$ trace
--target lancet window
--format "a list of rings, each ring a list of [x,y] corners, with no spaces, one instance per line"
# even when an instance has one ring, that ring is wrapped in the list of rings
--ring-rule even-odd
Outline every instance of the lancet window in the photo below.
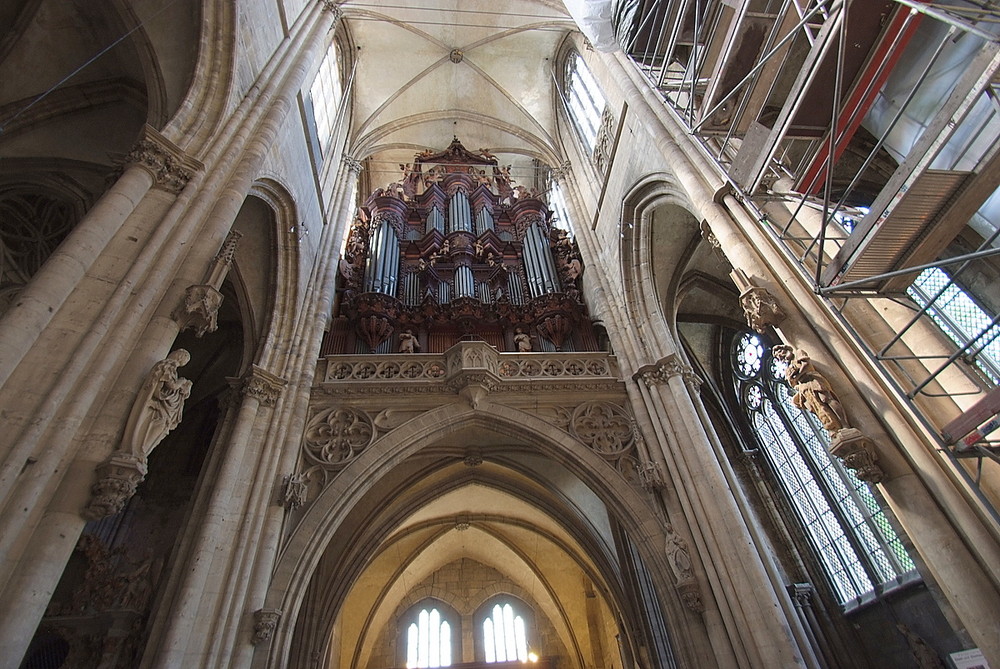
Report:
[[[342,93],[337,47],[334,43],[329,49],[310,88],[310,103],[315,124],[319,151],[325,155],[332,140],[338,117]]]
[[[488,663],[521,661],[526,663],[529,659],[529,644],[526,621],[520,611],[514,607],[510,601],[502,602],[498,601],[488,608],[488,614],[481,623],[481,644],[483,660]]]
[[[414,611],[411,622],[406,626],[405,640],[406,656],[406,668],[413,669],[447,667],[452,665],[453,655],[453,625],[433,602],[428,602],[424,607]]]
[[[598,84],[579,53],[573,52],[566,59],[564,78],[564,92],[566,108],[571,119],[579,134],[588,154],[594,151],[607,102]]]
[[[814,416],[794,406],[790,400],[793,391],[785,381],[783,364],[771,357],[771,347],[763,337],[746,330],[735,337],[731,351],[737,396],[766,461],[816,553],[833,591],[841,604],[850,608],[869,600],[885,589],[916,579],[915,567],[876,498],[866,484],[828,454],[829,438]]]

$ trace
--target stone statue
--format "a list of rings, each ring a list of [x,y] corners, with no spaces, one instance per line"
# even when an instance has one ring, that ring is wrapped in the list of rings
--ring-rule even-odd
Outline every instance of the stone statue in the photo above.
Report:
[[[417,352],[420,347],[417,337],[409,330],[406,330],[400,333],[399,338],[400,342],[399,347],[399,352],[408,354]]]
[[[532,346],[530,336],[524,332],[522,328],[517,328],[513,340],[519,352],[523,353],[532,351]]]
[[[192,384],[190,380],[178,376],[177,369],[189,363],[190,355],[185,349],[177,349],[154,365],[140,390],[129,417],[126,427],[122,450],[144,460],[158,443],[180,423],[185,400],[189,397]]]
[[[786,381],[796,391],[792,398],[792,402],[796,407],[813,413],[828,432],[833,433],[849,426],[845,410],[826,378],[817,371],[807,353],[801,349],[793,350],[789,345],[774,346],[773,353],[774,357],[787,363],[785,374]]]
[[[677,582],[680,583],[687,581],[693,578],[692,561],[685,542],[676,533],[671,530],[667,534],[665,549],[669,564],[674,573]]]

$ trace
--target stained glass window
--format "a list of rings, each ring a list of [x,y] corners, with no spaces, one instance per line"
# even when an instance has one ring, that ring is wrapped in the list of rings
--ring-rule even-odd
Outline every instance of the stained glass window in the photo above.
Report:
[[[922,307],[946,335],[960,347],[966,347],[965,357],[976,365],[995,384],[1000,384],[1000,326],[996,316],[992,317],[981,307],[943,271],[937,268],[930,268],[923,271],[907,291],[917,304]]]
[[[822,564],[834,593],[846,608],[871,600],[879,591],[915,578],[915,567],[877,500],[867,485],[828,454],[829,436],[814,416],[794,406],[790,400],[794,392],[784,380],[784,364],[771,357],[769,345],[760,335],[747,331],[734,338],[732,357],[737,396],[768,462]]]

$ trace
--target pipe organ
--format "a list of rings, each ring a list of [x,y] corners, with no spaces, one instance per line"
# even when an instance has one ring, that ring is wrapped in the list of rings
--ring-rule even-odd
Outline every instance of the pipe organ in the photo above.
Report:
[[[580,292],[581,258],[574,240],[566,232],[553,227],[551,213],[537,194],[513,183],[508,170],[500,168],[494,155],[468,152],[457,139],[445,151],[418,153],[412,165],[404,166],[404,179],[372,193],[361,207],[349,233],[344,257],[340,264],[339,307],[324,346],[324,354],[399,352],[399,337],[405,333],[417,336],[420,352],[442,352],[462,339],[482,339],[504,351],[519,350],[514,338],[519,331],[529,335],[532,351],[597,351],[595,333]]]

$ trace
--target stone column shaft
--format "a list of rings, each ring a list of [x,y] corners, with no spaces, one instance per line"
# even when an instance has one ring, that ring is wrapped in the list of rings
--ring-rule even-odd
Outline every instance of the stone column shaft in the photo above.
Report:
[[[153,175],[141,165],[131,164],[115,183],[94,205],[32,278],[20,294],[16,302],[0,321],[0,386],[2,386],[46,326],[153,184]]]
[[[278,443],[283,444],[276,457],[277,465],[273,471],[282,476],[295,470],[301,451],[300,435],[307,419],[308,404],[324,330],[329,322],[339,264],[336,251],[348,226],[344,225],[355,203],[350,200],[351,187],[358,177],[357,171],[342,161],[334,198],[334,215],[324,228],[314,276],[304,300],[309,312],[300,322],[302,335],[298,340],[304,343],[299,362],[298,379],[290,393],[290,400],[285,405],[288,414],[282,424],[287,427]],[[246,608],[254,610],[269,607],[281,607],[284,602],[266,602],[265,598],[280,547],[285,519],[285,508],[276,504],[271,484],[264,488],[272,492],[267,501],[266,514],[261,530],[258,554],[248,584]],[[237,665],[250,666],[256,646],[240,644],[238,639],[234,653]],[[263,647],[259,657],[263,660],[266,654]],[[278,479],[272,478],[272,484]]]

